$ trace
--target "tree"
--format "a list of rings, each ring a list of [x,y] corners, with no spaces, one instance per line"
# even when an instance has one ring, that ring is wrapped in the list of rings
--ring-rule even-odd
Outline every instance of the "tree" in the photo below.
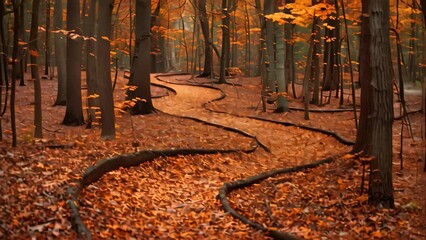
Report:
[[[99,4],[99,13],[97,25],[98,25],[97,67],[97,80],[99,88],[102,130],[101,135],[101,139],[115,139],[115,118],[114,111],[113,92],[111,79],[110,60],[110,40],[112,28],[112,12],[114,5],[114,0],[102,0],[102,4]]]
[[[131,114],[137,115],[138,114],[148,114],[154,112],[150,89],[150,63],[151,59],[150,57],[151,35],[150,25],[151,7],[151,0],[136,0],[135,34],[136,38],[135,43],[135,48],[129,83],[129,86],[136,87],[134,90],[129,88],[127,92],[127,99],[134,101],[134,105],[131,109]]]
[[[34,80],[34,124],[35,128],[34,137],[37,138],[43,138],[42,129],[42,109],[41,104],[42,100],[41,95],[41,89],[39,71],[38,65],[37,61],[39,56],[37,35],[38,33],[38,24],[39,10],[40,0],[33,0],[32,7],[32,15],[30,35],[30,51],[31,73],[32,77]]]
[[[222,0],[222,27],[221,25],[222,31],[222,49],[221,53],[220,64],[219,83],[225,83],[226,81],[225,77],[227,68],[229,64],[230,42],[230,35],[229,31],[230,23],[230,11],[229,7],[230,5],[228,1],[233,1],[231,0]]]
[[[45,42],[45,70],[44,75],[48,76],[49,75],[50,59],[50,12],[51,4],[50,0],[46,0],[46,23]]]
[[[73,126],[84,125],[84,120],[82,108],[81,89],[81,41],[80,18],[80,0],[67,0],[67,29],[69,33],[69,37],[67,41],[66,51],[67,61],[66,59],[67,73],[67,100],[65,117],[62,123],[65,125]]]
[[[354,151],[361,151],[365,154],[373,157],[370,166],[369,193],[369,203],[373,205],[380,205],[384,207],[394,207],[394,201],[392,183],[392,136],[393,114],[393,93],[390,60],[390,47],[389,32],[390,28],[389,19],[389,1],[385,0],[362,0],[362,7],[361,44],[360,79],[362,88],[360,125],[359,129],[365,129],[358,132]]]
[[[285,45],[284,41],[285,41],[283,32],[284,28],[281,23],[275,22],[274,25],[274,33],[275,37],[274,41],[275,49],[275,60],[276,58],[275,66],[276,82],[277,102],[277,108],[275,111],[276,113],[283,112],[288,112],[288,103],[285,95],[287,92],[287,80],[285,77]],[[278,10],[278,5],[276,5],[275,12],[279,11]]]
[[[424,27],[423,32],[424,36],[423,51],[426,51],[426,0],[421,0],[421,4],[423,16]],[[426,74],[424,74],[423,85],[422,95],[423,99],[423,112],[424,118],[423,116],[424,122],[424,126],[426,126],[426,78]],[[424,150],[424,162],[425,160],[424,167],[424,172],[426,172],[426,150]],[[426,137],[426,130],[425,128],[423,132],[424,136],[424,140]],[[426,70],[422,70],[425,72],[426,72]],[[425,53],[423,53],[424,55],[425,57]]]
[[[20,28],[22,27],[22,24],[20,15],[22,14],[21,9],[22,2],[19,0],[12,0],[13,10],[14,16],[13,41],[12,64],[12,72],[10,104],[10,113],[12,137],[12,147],[16,147],[17,145],[16,119],[15,97],[16,91],[16,84],[18,68],[20,64],[18,56],[20,48],[19,45],[20,38],[19,37]]]
[[[9,86],[9,82],[8,80],[9,76],[7,66],[8,62],[7,55],[7,50],[5,37],[4,24],[4,20],[3,20],[6,13],[5,4],[3,0],[1,3],[0,1],[0,50],[3,54],[0,58],[0,109],[0,142],[2,139],[2,135],[1,116],[2,118],[7,108],[7,100],[8,96],[7,94],[9,89],[8,84]],[[4,100],[4,104],[2,107],[3,97],[3,88],[5,89]]]
[[[200,1],[195,1],[195,3],[197,7],[200,12],[200,17],[199,19],[203,36],[204,38],[204,65],[203,72],[198,76],[201,77],[207,77],[211,75],[212,73],[212,50],[210,37],[209,30],[209,22],[207,17],[206,4],[206,0],[198,0]]]
[[[54,104],[56,106],[66,106],[66,95],[67,89],[66,76],[66,39],[63,34],[60,30],[63,30],[63,12],[62,1],[55,1],[54,6],[54,12],[53,21],[55,33],[54,38],[54,43],[55,59],[58,75],[57,73],[58,79],[58,84],[56,100]]]
[[[87,100],[87,128],[91,127],[93,122],[96,122],[96,115],[99,108],[99,98],[95,97],[98,95],[98,91],[96,71],[96,57],[95,48],[96,42],[92,39],[95,39],[96,10],[96,0],[91,0],[86,2],[85,8],[88,8],[87,13],[84,18],[84,28],[86,37],[89,39],[86,43],[86,73],[87,95],[89,96]]]

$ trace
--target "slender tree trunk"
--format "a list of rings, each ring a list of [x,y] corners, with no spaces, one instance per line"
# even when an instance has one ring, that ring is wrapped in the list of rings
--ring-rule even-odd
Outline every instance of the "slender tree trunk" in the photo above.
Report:
[[[127,91],[128,99],[137,102],[132,108],[130,113],[135,114],[148,114],[154,112],[150,89],[150,63],[150,49],[151,43],[150,26],[151,0],[136,0],[136,17],[135,21],[136,25],[135,32],[136,39],[135,46],[135,51],[129,84],[131,86],[135,86],[137,90],[131,91]]]
[[[423,122],[424,120],[423,129],[423,140],[425,140],[426,138],[426,70],[424,67],[423,69],[423,79],[422,83],[423,87],[422,93],[423,99]],[[423,36],[424,41],[423,46],[423,64],[426,64],[426,53],[425,55],[426,49],[426,0],[421,0],[420,2],[422,7],[423,19],[424,26],[423,31]],[[426,150],[424,147],[424,156],[423,158],[425,162],[424,163],[424,172],[426,172]]]
[[[244,3],[245,17],[245,21],[246,41],[245,46],[246,46],[245,65],[245,70],[246,76],[251,76],[251,40],[250,33],[251,29],[250,22],[250,18],[247,5],[249,4],[246,2]]]
[[[225,83],[226,81],[225,77],[227,69],[227,64],[229,67],[228,58],[229,60],[230,44],[230,37],[229,33],[230,21],[228,2],[232,0],[222,0],[222,52],[220,62],[220,70],[219,83]]]
[[[16,147],[17,145],[16,119],[15,106],[16,82],[18,74],[17,74],[20,63],[18,57],[20,49],[19,44],[20,39],[19,38],[19,33],[22,26],[21,19],[20,15],[23,14],[20,12],[21,8],[20,5],[22,4],[20,0],[12,0],[14,17],[13,40],[12,64],[12,80],[11,85],[10,108],[11,120],[12,142],[12,147]]]
[[[297,94],[295,88],[296,74],[295,70],[296,70],[295,66],[294,55],[294,41],[293,37],[294,33],[294,24],[288,21],[284,24],[285,52],[285,77],[287,84],[286,88],[290,82],[292,85],[293,98],[297,98]],[[291,13],[289,9],[285,8],[283,13],[289,14]],[[285,2],[286,4],[290,3],[294,3],[294,0],[286,0]],[[287,93],[287,88],[286,91]]]
[[[63,29],[63,10],[62,1],[55,1],[54,6],[54,27],[55,33],[54,38],[55,60],[57,68],[58,84],[56,100],[54,104],[56,106],[60,105],[61,106],[66,106],[66,85],[67,87],[66,78],[66,38],[63,33],[58,31]]]
[[[98,124],[99,122],[96,117],[99,112],[99,108],[100,104],[97,95],[99,95],[98,83],[97,78],[100,77],[95,74],[97,74],[96,57],[97,57],[95,47],[100,40],[94,41],[95,33],[96,9],[96,0],[91,0],[85,3],[89,5],[83,7],[88,9],[87,13],[84,19],[84,25],[86,37],[89,39],[86,43],[86,73],[87,95],[90,96],[87,100],[87,128],[91,127],[93,123]]]
[[[7,60],[8,52],[8,51],[5,39],[4,22],[3,18],[5,13],[5,7],[4,2],[3,0],[0,4],[0,51],[4,53],[0,58],[0,114],[0,141],[2,141],[3,140],[1,120],[7,108],[7,104],[9,87],[8,88],[9,83],[8,79],[9,77],[7,63],[8,65],[8,58]],[[3,97],[3,88],[5,91],[4,90],[5,93]],[[4,100],[4,105],[3,103]]]
[[[310,71],[311,81],[313,84],[313,91],[311,103],[314,104],[320,104],[321,101],[319,91],[320,93],[320,76],[321,72],[320,65],[320,56],[322,51],[321,42],[322,35],[319,26],[322,22],[322,21],[319,17],[315,15],[313,18],[313,31],[312,33],[314,37],[314,41],[312,41],[313,47],[313,51],[312,60],[310,64]],[[318,3],[318,0],[313,0],[311,4],[315,4]]]
[[[50,59],[50,17],[50,9],[51,5],[50,0],[46,0],[46,23],[45,42],[45,68],[44,75],[48,76],[49,75]]]
[[[37,138],[43,138],[42,129],[42,124],[41,91],[40,79],[38,65],[37,61],[39,56],[37,34],[38,36],[38,21],[40,0],[33,0],[32,7],[32,15],[30,37],[30,50],[31,74],[34,81],[34,103],[35,101],[34,110],[34,124],[35,128],[34,137]]]
[[[159,44],[161,37],[161,32],[157,31],[156,31],[152,33],[151,52],[150,51],[151,60],[151,72],[154,73],[160,72],[158,66],[160,66],[161,59],[159,59],[160,53],[162,51]],[[151,24],[151,28],[157,24],[157,18],[159,14],[161,7],[161,0],[158,0],[157,3],[156,7],[154,11],[151,15],[151,19],[150,20]]]
[[[20,66],[19,71],[17,74],[19,74],[20,81],[19,86],[25,86],[25,77],[24,75],[26,71],[27,61],[27,57],[28,55],[26,54],[28,50],[27,48],[24,49],[20,44],[19,46],[19,51],[20,49],[19,58],[22,59],[18,62],[20,63],[19,68]],[[18,34],[21,42],[26,42],[26,40],[25,23],[30,21],[25,21],[25,0],[21,0],[21,2],[19,6],[20,8],[20,14],[19,14],[21,25]]]
[[[212,50],[210,37],[209,30],[209,22],[207,17],[206,4],[206,0],[195,1],[195,3],[198,4],[198,8],[200,12],[200,19],[199,17],[202,32],[204,40],[204,65],[203,72],[198,76],[201,77],[207,77],[211,75],[212,73]]]
[[[323,73],[323,89],[329,91],[338,89],[339,81],[339,69],[338,64],[339,62],[338,55],[340,43],[340,27],[338,15],[338,7],[337,0],[327,0],[328,4],[334,4],[336,13],[333,13],[329,15],[326,21],[328,27],[325,30],[324,53],[324,57],[323,64],[324,68]]]
[[[84,120],[82,108],[81,89],[81,41],[80,37],[74,34],[81,35],[80,24],[80,0],[67,0],[67,30],[71,32],[67,41],[66,53],[67,57],[66,66],[67,64],[67,101],[65,117],[62,123],[65,125],[73,126],[84,125]]]
[[[115,120],[114,109],[113,92],[111,79],[110,58],[110,42],[109,40],[111,36],[112,26],[112,12],[114,5],[114,0],[100,0],[103,4],[99,4],[98,31],[97,64],[97,75],[100,97],[101,119],[102,127],[101,138],[110,140],[115,138]]]
[[[265,19],[265,25],[266,47],[266,52],[264,60],[265,62],[266,71],[267,79],[266,77],[267,83],[267,87],[273,92],[277,92],[276,86],[275,57],[275,45],[274,24],[272,19]],[[265,0],[264,9],[264,16],[274,13],[274,0]]]
[[[278,23],[274,23],[275,41],[276,53],[275,51],[276,60],[275,69],[276,75],[277,95],[278,93],[277,102],[277,108],[274,112],[288,112],[288,103],[285,95],[287,92],[287,82],[285,78],[285,47],[284,30],[284,26],[279,25]]]

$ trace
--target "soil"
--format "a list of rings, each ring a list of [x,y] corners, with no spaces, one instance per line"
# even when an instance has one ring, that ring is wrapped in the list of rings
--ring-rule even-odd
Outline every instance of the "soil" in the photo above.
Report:
[[[193,78],[187,75],[153,77],[151,82],[173,88],[175,92],[156,86],[152,88],[153,95],[162,97],[154,99],[154,106],[159,110],[156,114],[134,116],[118,111],[116,123],[117,136],[115,141],[99,141],[100,128],[70,127],[61,125],[65,110],[63,106],[52,107],[56,94],[56,80],[42,80],[44,139],[33,139],[33,87],[31,81],[27,81],[27,86],[17,88],[17,109],[18,147],[11,148],[10,124],[8,114],[2,120],[3,140],[0,145],[0,220],[0,237],[6,239],[48,239],[52,238],[73,239],[77,237],[69,220],[70,212],[66,204],[66,191],[69,184],[80,178],[86,167],[108,157],[144,149],[192,148],[201,149],[247,149],[256,144],[259,148],[253,153],[212,154],[191,156],[163,157],[137,167],[116,170],[105,175],[97,182],[87,187],[80,195],[80,215],[95,239],[143,239],[148,238],[221,239],[265,239],[264,233],[250,227],[224,212],[216,197],[219,189],[224,183],[248,177],[273,169],[299,165],[336,155],[342,156],[334,162],[309,171],[282,175],[230,194],[231,203],[237,211],[269,228],[288,232],[309,239],[364,238],[393,238],[426,239],[426,176],[423,172],[425,141],[421,139],[422,123],[421,112],[410,115],[414,137],[413,141],[404,125],[403,171],[400,167],[399,150],[402,120],[394,121],[394,169],[395,209],[390,210],[372,207],[367,204],[365,191],[361,196],[362,160],[353,155],[344,155],[352,149],[330,135],[302,128],[304,126],[331,131],[353,142],[356,131],[353,112],[310,112],[310,120],[303,120],[303,111],[293,110],[288,113],[273,113],[273,103],[263,113],[260,101],[259,79],[238,77],[229,80],[232,84],[219,85],[211,83],[209,79]],[[117,108],[123,103],[125,81],[121,73],[115,94]],[[420,105],[418,90],[407,96],[410,110],[416,110]],[[321,107],[311,106],[312,109],[326,110],[339,108],[338,101],[332,97],[331,104]],[[187,84],[213,86],[222,90],[226,97],[218,101],[211,101],[221,96],[221,92],[215,89]],[[258,118],[297,124],[301,126],[287,126],[262,120]],[[290,99],[290,106],[302,107],[301,99]],[[345,95],[345,104],[349,106],[349,96]],[[399,105],[396,101],[395,106],[398,115]]]

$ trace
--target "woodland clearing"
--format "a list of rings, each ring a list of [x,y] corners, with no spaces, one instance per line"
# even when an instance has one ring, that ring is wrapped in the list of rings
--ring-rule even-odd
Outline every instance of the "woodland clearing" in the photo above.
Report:
[[[17,87],[18,147],[11,149],[8,135],[0,145],[1,162],[0,167],[0,237],[6,239],[73,239],[77,237],[70,221],[70,211],[66,203],[67,188],[80,178],[85,169],[102,159],[146,149],[234,149],[243,151],[259,145],[253,153],[206,154],[158,158],[137,167],[112,171],[83,190],[79,197],[80,215],[95,239],[147,239],[151,238],[212,239],[265,239],[264,233],[248,226],[225,212],[217,198],[221,186],[225,183],[244,178],[274,169],[295,166],[338,155],[335,161],[317,168],[296,173],[282,174],[229,194],[230,205],[237,211],[265,227],[291,233],[306,239],[357,239],[361,238],[426,239],[426,176],[421,159],[426,144],[421,139],[421,113],[410,114],[415,141],[411,140],[405,127],[404,132],[404,170],[400,169],[399,148],[401,120],[396,120],[394,126],[394,183],[396,208],[390,210],[373,208],[367,204],[365,192],[361,196],[362,159],[346,154],[352,149],[331,135],[303,128],[302,126],[331,131],[349,141],[354,141],[355,131],[352,112],[311,112],[311,120],[303,120],[303,112],[295,110],[285,114],[272,114],[272,108],[261,113],[259,79],[238,77],[230,80],[234,85],[218,85],[210,83],[208,79],[199,79],[186,75],[153,77],[152,82],[172,88],[175,92],[155,86],[152,94],[164,96],[154,100],[154,106],[160,111],[156,114],[137,116],[117,112],[117,139],[113,141],[99,141],[99,128],[69,127],[60,124],[65,112],[65,107],[52,107],[56,92],[56,81],[42,80],[44,139],[33,139],[33,91],[32,82],[28,81],[26,87]],[[125,82],[121,79],[115,92],[116,106],[122,102]],[[418,109],[421,96],[411,94],[406,97],[411,109]],[[227,97],[217,101],[211,101],[222,96],[219,90],[195,85],[205,85],[220,88]],[[300,99],[290,101],[292,107],[300,107]],[[8,133],[8,121],[2,120],[3,130]],[[333,100],[327,108],[337,108]]]

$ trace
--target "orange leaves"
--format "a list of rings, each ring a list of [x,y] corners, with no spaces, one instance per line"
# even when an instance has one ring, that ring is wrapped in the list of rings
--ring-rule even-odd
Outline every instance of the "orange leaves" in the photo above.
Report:
[[[296,18],[294,15],[288,14],[281,12],[276,12],[276,13],[265,15],[265,18],[274,21],[272,22],[276,22],[281,25],[285,23],[287,19],[288,20],[292,20]]]

